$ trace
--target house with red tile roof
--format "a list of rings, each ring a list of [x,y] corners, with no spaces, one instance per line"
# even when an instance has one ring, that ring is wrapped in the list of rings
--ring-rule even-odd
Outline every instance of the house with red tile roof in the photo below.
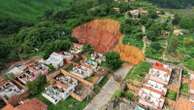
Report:
[[[8,104],[3,108],[1,109],[4,110],[47,110],[47,105],[40,101],[41,100],[35,99],[28,99],[30,100],[26,100],[22,102],[21,103],[21,104],[15,107],[10,104]]]

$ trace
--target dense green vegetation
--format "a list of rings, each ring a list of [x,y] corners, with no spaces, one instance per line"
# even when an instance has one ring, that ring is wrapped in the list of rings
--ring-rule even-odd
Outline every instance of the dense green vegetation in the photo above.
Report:
[[[105,55],[106,59],[105,63],[107,67],[113,70],[116,70],[121,67],[121,66],[123,62],[121,61],[119,53],[113,52],[107,52]]]
[[[185,66],[192,70],[194,70],[194,59],[189,59],[185,61],[184,64]]]
[[[119,20],[121,23],[121,30],[124,35],[123,42],[124,44],[133,45],[143,49],[143,39],[145,35],[149,42],[145,50],[145,56],[151,58],[158,59],[162,60],[163,56],[172,56],[178,59],[177,61],[183,62],[186,66],[192,69],[190,64],[192,64],[193,52],[193,34],[191,33],[194,29],[194,17],[189,15],[183,14],[187,11],[179,11],[178,10],[173,20],[172,15],[171,15],[159,9],[155,6],[147,2],[141,0],[133,2],[129,4],[123,2],[119,3],[109,1],[99,0],[84,0],[80,1],[74,0],[38,1],[35,0],[26,2],[24,0],[18,1],[9,0],[11,1],[4,3],[0,4],[2,10],[6,10],[1,14],[0,21],[0,70],[7,62],[22,59],[28,58],[35,55],[39,55],[47,58],[50,53],[54,51],[68,50],[72,43],[77,40],[71,38],[71,32],[74,27],[85,22],[98,18],[110,18]],[[186,29],[187,35],[183,37],[175,37],[172,33],[174,26]],[[148,12],[147,13],[138,15],[138,18],[135,18],[127,12],[130,10],[136,9],[141,8]],[[165,0],[163,1],[159,0],[155,1],[152,2],[165,3],[171,2]],[[115,6],[116,7],[120,8],[120,12],[114,11]],[[10,5],[8,4],[14,3],[19,6],[16,9],[15,5]],[[178,2],[182,3],[182,0],[177,0],[174,4]],[[160,17],[156,12],[158,9],[160,12]],[[168,35],[164,35],[165,32],[171,33]],[[5,13],[10,15],[5,18]],[[13,8],[16,10],[11,10],[8,8]],[[21,14],[12,14],[17,12]],[[43,5],[43,1],[47,5]],[[170,10],[172,12],[176,12],[174,11]],[[167,40],[167,44],[165,43]],[[192,51],[185,51],[190,50]]]
[[[67,98],[65,101],[63,100],[59,102],[59,103],[55,105],[51,103],[40,94],[41,95],[37,96],[37,98],[44,102],[44,103],[48,105],[48,110],[83,110],[85,106],[89,103],[90,100],[86,100],[81,102],[76,100],[77,99],[75,99],[71,97]]]
[[[33,22],[38,20],[38,17],[41,17],[44,13],[44,12],[48,10],[52,10],[57,9],[57,10],[61,9],[66,6],[72,1],[70,0],[37,0],[13,0],[5,1],[1,0],[0,7],[0,18],[7,18],[20,20],[25,21],[29,21],[29,22],[33,21]]]
[[[47,81],[46,76],[42,75],[40,75],[37,79],[31,82],[28,82],[27,86],[31,95],[34,96],[41,93],[41,91],[42,93],[44,89],[47,84]]]
[[[89,20],[99,17],[107,16],[109,15],[114,16],[118,15],[117,14],[113,12],[112,8],[114,4],[109,4],[105,2],[100,1],[102,2],[91,0],[87,0],[79,1],[75,0],[70,0],[68,1],[73,1],[73,4],[71,4],[65,3],[65,7],[64,7],[59,10],[51,10],[45,11],[41,18],[35,23],[37,24],[26,25],[19,30],[19,29],[16,30],[14,29],[18,27],[22,27],[20,23],[15,23],[13,27],[12,23],[6,23],[8,21],[3,21],[4,23],[2,23],[2,28],[0,23],[1,32],[4,37],[0,38],[0,66],[2,69],[2,67],[6,62],[16,60],[23,59],[27,58],[31,56],[38,55],[44,56],[44,58],[48,57],[49,54],[53,51],[67,50],[71,45],[71,42],[75,40],[71,38],[71,32],[74,27]],[[10,30],[15,30],[14,32],[10,31]],[[3,27],[8,27],[6,28]]]
[[[183,83],[182,85],[181,83],[180,93],[184,95],[188,95],[189,91],[189,87],[188,83]]]
[[[157,4],[157,5],[162,7],[165,8],[187,8],[192,6],[193,4],[194,6],[194,1],[192,0],[147,0],[147,1]]]
[[[172,100],[176,100],[177,93],[175,91],[169,90],[168,91],[166,97]]]
[[[165,13],[160,9],[161,13],[160,17],[156,12],[158,8],[149,3],[141,1],[136,1],[129,4],[122,2],[119,4],[115,2],[106,1],[98,0],[87,0],[79,1],[75,0],[59,0],[60,6],[55,9],[55,3],[51,3],[52,1],[45,1],[44,2],[48,3],[52,10],[45,8],[45,10],[41,10],[39,15],[36,13],[40,17],[36,19],[36,23],[31,22],[27,22],[27,18],[24,20],[14,19],[8,18],[9,20],[2,19],[0,23],[0,64],[1,69],[5,63],[10,61],[28,58],[29,56],[39,55],[47,58],[50,53],[54,51],[68,50],[72,43],[77,40],[71,38],[71,32],[74,27],[78,25],[93,19],[100,18],[110,18],[119,20],[121,23],[121,30],[124,35],[123,42],[124,44],[133,45],[143,49],[143,37],[146,36],[150,43],[145,50],[146,57],[157,59],[162,59],[163,54],[166,49],[165,45],[165,41],[168,40],[168,48],[169,55],[176,55],[185,49],[189,49],[193,50],[192,46],[188,46],[182,45],[181,41],[182,42],[189,39],[179,39],[179,37],[173,37],[173,35],[164,35],[161,33],[167,32],[171,33],[174,24],[192,31],[193,27],[193,20],[188,19],[188,17],[181,17],[177,14],[175,21],[171,17],[171,15]],[[147,11],[147,14],[141,14],[136,18],[129,14],[127,10],[131,10],[139,8],[140,7]],[[186,64],[187,64],[188,60],[193,55],[192,51],[186,51],[183,53],[187,57],[180,60]],[[32,4],[32,8],[36,6],[38,1],[31,1],[27,4]],[[115,7],[121,8],[119,13],[113,9]],[[27,3],[23,0],[21,4]],[[35,16],[33,12],[30,16]],[[73,1],[73,5],[69,2]],[[10,3],[14,1],[11,0]],[[50,6],[50,4],[54,5]]]
[[[143,62],[133,67],[132,69],[128,74],[126,78],[126,80],[134,80],[139,81],[143,80],[145,76],[148,72],[151,66],[152,65],[146,62]]]
[[[90,45],[89,44],[85,44],[83,47],[82,51],[83,49],[83,53],[84,52],[88,54],[90,54],[94,52],[94,48]]]
[[[128,91],[125,91],[121,93],[121,97],[125,97],[129,100],[133,100],[135,96],[134,95],[131,91],[127,90]]]

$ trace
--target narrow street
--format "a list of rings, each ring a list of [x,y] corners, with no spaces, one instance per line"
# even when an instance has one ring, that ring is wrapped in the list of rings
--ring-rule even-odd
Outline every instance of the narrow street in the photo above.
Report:
[[[99,94],[96,95],[90,103],[86,106],[84,110],[99,110],[110,101],[115,92],[116,91],[120,89],[120,85],[117,81],[116,82],[112,76],[109,80],[104,86],[101,90]],[[129,71],[132,67],[133,66],[125,65],[122,67],[113,74],[116,75],[121,76],[122,79],[124,79]]]

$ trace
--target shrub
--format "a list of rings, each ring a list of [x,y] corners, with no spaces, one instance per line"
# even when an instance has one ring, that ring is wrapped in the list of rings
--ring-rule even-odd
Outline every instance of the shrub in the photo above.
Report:
[[[108,67],[113,70],[116,70],[121,67],[122,63],[121,58],[120,60],[120,55],[116,52],[109,52],[105,54],[106,60],[105,62],[107,66]]]
[[[176,100],[177,93],[175,91],[169,90],[168,90],[167,94],[167,98],[171,99],[172,100]]]
[[[36,95],[42,92],[47,84],[47,81],[46,76],[42,75],[39,75],[41,76],[37,76],[39,77],[35,80],[27,83],[27,88],[28,86],[29,92],[30,92],[32,96]]]

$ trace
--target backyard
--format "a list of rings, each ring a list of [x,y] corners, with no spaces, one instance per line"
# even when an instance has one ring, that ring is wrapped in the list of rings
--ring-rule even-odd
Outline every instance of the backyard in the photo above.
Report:
[[[88,97],[84,100],[82,102],[78,101],[70,96],[65,100],[60,101],[59,103],[55,105],[50,102],[46,99],[40,94],[35,97],[39,99],[42,101],[46,104],[48,105],[48,110],[83,110],[87,104],[91,101],[92,97]],[[108,80],[108,78],[106,75],[101,81],[99,84],[95,85],[94,90],[95,93],[97,94],[103,86]]]
[[[142,81],[143,80],[145,76],[148,72],[151,66],[152,65],[146,62],[143,62],[133,67],[132,69],[128,74],[126,78],[127,81],[133,80],[136,81]]]

